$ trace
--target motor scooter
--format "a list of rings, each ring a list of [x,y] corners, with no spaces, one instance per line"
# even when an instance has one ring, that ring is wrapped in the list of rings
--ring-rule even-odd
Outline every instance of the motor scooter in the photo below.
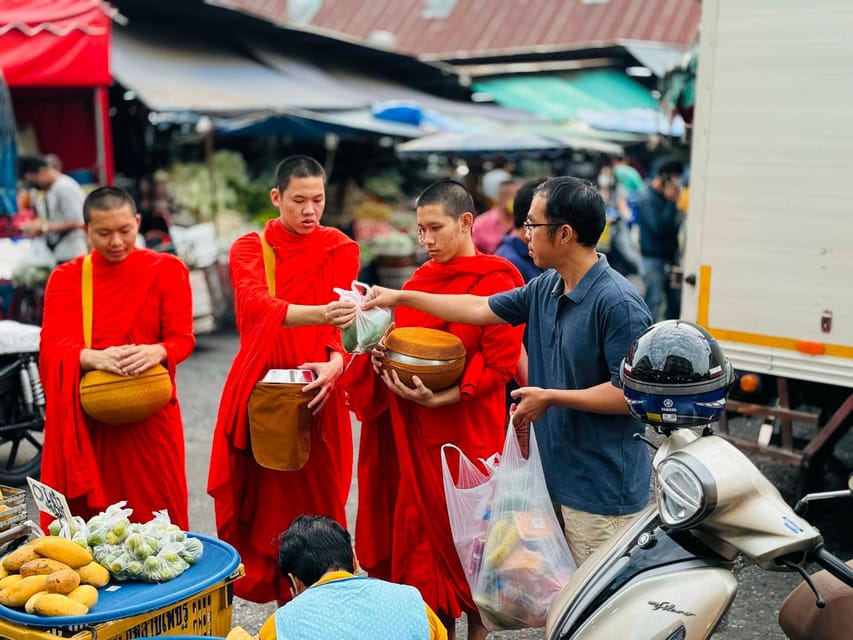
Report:
[[[27,476],[39,476],[44,424],[45,397],[38,370],[38,359],[40,339],[40,327],[9,320],[0,320],[0,484],[17,485],[25,482]]]
[[[577,640],[612,638],[623,640],[700,640],[711,636],[735,597],[738,585],[732,569],[739,554],[767,571],[797,571],[814,594],[794,592],[779,612],[784,632],[793,640],[832,640],[851,637],[853,614],[853,569],[825,549],[820,532],[798,514],[812,500],[853,496],[853,475],[848,490],[809,495],[792,510],[778,492],[745,455],[706,426],[701,428],[668,428],[655,425],[656,432],[665,437],[660,447],[644,435],[635,436],[657,449],[653,459],[656,500],[587,559],[552,602],[546,624],[547,640]],[[840,581],[822,579],[823,588],[817,588],[804,567],[814,562]]]
[[[741,451],[713,432],[712,426],[725,412],[727,390],[734,381],[734,369],[708,330],[680,319],[653,324],[633,342],[620,367],[619,376],[629,413],[662,436],[660,444],[640,432],[634,436],[656,450],[652,460],[656,500],[587,558],[551,603],[546,623],[547,640],[580,640],[608,638],[623,640],[702,640],[712,635],[734,599],[739,584],[732,570],[739,555],[766,571],[797,571],[813,593],[813,606],[804,605],[802,592],[785,603],[779,619],[791,640],[838,640],[851,637],[850,621],[853,616],[853,569],[825,549],[820,532],[802,517],[808,502],[829,497],[849,497],[853,491],[853,476],[846,491],[808,496],[792,509],[773,486]],[[814,582],[804,567],[816,562],[837,580],[822,576]]]

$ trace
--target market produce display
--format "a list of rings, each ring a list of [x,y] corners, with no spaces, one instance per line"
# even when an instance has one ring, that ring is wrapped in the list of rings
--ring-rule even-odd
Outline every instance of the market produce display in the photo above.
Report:
[[[51,535],[28,542],[5,556],[0,564],[0,605],[24,609],[26,613],[44,616],[72,616],[85,615],[98,601],[97,587],[105,586],[109,581],[109,573],[97,564],[89,551],[63,537]]]
[[[176,578],[203,555],[203,543],[197,538],[188,537],[180,528],[171,523],[166,512],[158,512],[153,519],[143,524],[131,523],[128,518],[132,513],[132,509],[125,508],[126,501],[109,506],[106,511],[91,518],[88,522],[76,517],[70,526],[63,528],[61,521],[54,521],[49,527],[50,533],[70,539],[80,549],[89,552],[100,565],[108,570],[109,574],[118,581],[134,580],[148,582],[163,582]]]

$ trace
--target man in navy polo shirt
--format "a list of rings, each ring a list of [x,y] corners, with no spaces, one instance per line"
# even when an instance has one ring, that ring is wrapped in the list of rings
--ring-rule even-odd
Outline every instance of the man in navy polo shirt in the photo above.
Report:
[[[530,254],[537,266],[550,270],[520,288],[486,297],[469,295],[442,295],[374,288],[367,306],[408,306],[450,321],[472,324],[527,323],[530,384],[511,393],[518,403],[514,415],[516,425],[535,423],[537,439],[551,498],[560,504],[568,543],[578,565],[648,502],[650,460],[644,443],[633,441],[633,434],[642,431],[642,426],[629,415],[618,381],[618,369],[633,340],[652,323],[650,312],[635,287],[611,267],[594,249],[605,224],[605,203],[591,182],[569,177],[551,178],[537,188],[524,226]]]

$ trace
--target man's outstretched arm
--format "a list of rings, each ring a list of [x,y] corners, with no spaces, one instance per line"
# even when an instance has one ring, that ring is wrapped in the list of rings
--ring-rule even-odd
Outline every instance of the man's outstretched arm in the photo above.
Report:
[[[373,286],[367,296],[363,308],[366,310],[377,306],[388,307],[404,306],[416,309],[447,321],[475,325],[491,325],[506,322],[493,312],[488,303],[488,297],[465,294],[434,294],[418,291],[389,289]]]

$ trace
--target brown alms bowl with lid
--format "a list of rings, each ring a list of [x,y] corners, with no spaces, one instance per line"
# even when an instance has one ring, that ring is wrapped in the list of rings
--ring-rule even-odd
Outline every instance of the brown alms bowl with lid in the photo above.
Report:
[[[386,353],[383,362],[383,371],[396,371],[399,378],[406,386],[413,387],[412,376],[417,375],[426,387],[434,391],[438,391],[454,385],[461,379],[465,366],[465,348],[460,339],[452,333],[435,329],[415,327],[401,327],[393,330],[385,339]]]

